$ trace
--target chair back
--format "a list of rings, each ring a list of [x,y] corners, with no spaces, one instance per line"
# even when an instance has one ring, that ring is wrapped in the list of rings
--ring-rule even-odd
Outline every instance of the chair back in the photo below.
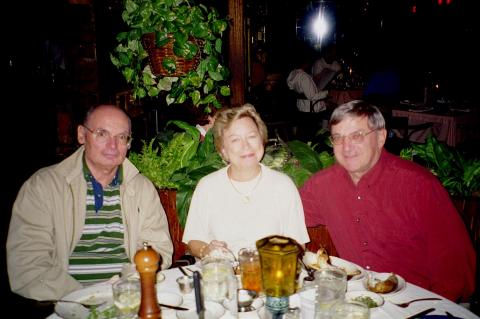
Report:
[[[310,238],[310,242],[306,244],[306,247],[309,251],[316,252],[321,248],[325,248],[330,256],[338,256],[338,253],[328,231],[327,227],[323,225],[321,225],[314,227],[306,227]]]

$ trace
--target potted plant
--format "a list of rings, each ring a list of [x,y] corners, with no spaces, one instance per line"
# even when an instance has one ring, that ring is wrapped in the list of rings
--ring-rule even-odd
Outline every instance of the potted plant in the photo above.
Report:
[[[435,137],[429,136],[423,144],[413,144],[408,148],[401,151],[400,156],[407,159],[414,160],[425,166],[435,175],[436,175],[452,197],[463,197],[480,196],[480,159],[470,158],[443,143],[439,142]]]
[[[202,105],[208,113],[211,106],[220,107],[219,96],[230,96],[230,89],[228,85],[229,71],[224,65],[222,59],[222,37],[227,27],[227,19],[221,17],[215,8],[185,0],[126,0],[122,17],[129,30],[118,34],[117,39],[119,43],[110,56],[112,62],[122,73],[127,82],[133,86],[133,97],[141,99],[147,96],[156,97],[164,90],[167,104],[180,103],[190,100],[196,106]],[[162,51],[166,56],[161,56]]]

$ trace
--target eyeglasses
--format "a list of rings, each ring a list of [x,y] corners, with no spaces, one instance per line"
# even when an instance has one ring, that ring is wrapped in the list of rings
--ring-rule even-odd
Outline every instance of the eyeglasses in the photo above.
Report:
[[[111,134],[108,130],[102,129],[100,128],[93,130],[84,125],[83,126],[92,134],[95,141],[96,142],[100,144],[104,144],[108,142],[112,137],[122,145],[127,146],[129,146],[132,140],[132,138],[130,134],[123,133],[113,136]]]
[[[345,139],[348,139],[351,143],[355,144],[359,144],[363,142],[365,137],[366,136],[371,133],[377,130],[378,129],[373,129],[367,132],[360,131],[354,132],[348,135],[344,136],[336,134],[330,136],[330,140],[333,145],[340,145],[344,143]]]

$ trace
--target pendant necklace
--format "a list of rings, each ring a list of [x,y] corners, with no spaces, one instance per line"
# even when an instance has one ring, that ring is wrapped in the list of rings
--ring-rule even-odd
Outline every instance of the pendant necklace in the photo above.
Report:
[[[228,178],[232,186],[236,193],[238,193],[241,197],[243,203],[248,204],[250,201],[250,197],[258,186],[262,176],[262,169],[260,169],[260,172],[255,179],[256,179],[256,181],[253,187],[247,192],[243,192],[239,190],[235,184],[236,182],[238,186],[238,182],[233,181],[227,173]],[[246,182],[250,185],[251,183]]]

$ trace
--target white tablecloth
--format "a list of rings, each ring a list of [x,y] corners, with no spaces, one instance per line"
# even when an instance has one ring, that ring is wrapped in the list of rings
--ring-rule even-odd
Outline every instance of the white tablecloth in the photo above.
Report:
[[[381,319],[385,318],[402,319],[410,315],[432,307],[436,309],[432,314],[445,315],[445,310],[457,317],[467,319],[480,318],[462,306],[445,299],[438,295],[412,284],[407,283],[404,290],[390,297],[386,297],[384,305],[371,312],[371,319]],[[157,284],[157,291],[176,293],[183,296],[184,300],[194,300],[194,296],[193,292],[185,295],[181,294],[175,280],[183,274],[176,268],[163,271],[165,275],[165,280]],[[401,308],[395,305],[391,302],[399,303],[422,297],[437,297],[443,299],[436,301],[421,301],[413,303],[407,308]],[[351,282],[348,283],[347,291],[364,290],[362,280]],[[162,318],[167,319],[176,319],[175,311],[172,310],[162,311]],[[251,313],[240,313],[240,319],[259,319],[257,312]],[[291,302],[291,306],[299,306],[299,301],[298,294],[290,297]],[[221,319],[231,319],[233,317],[227,310]],[[53,313],[48,319],[59,319],[60,317]],[[190,269],[198,269],[194,266],[189,266]]]

